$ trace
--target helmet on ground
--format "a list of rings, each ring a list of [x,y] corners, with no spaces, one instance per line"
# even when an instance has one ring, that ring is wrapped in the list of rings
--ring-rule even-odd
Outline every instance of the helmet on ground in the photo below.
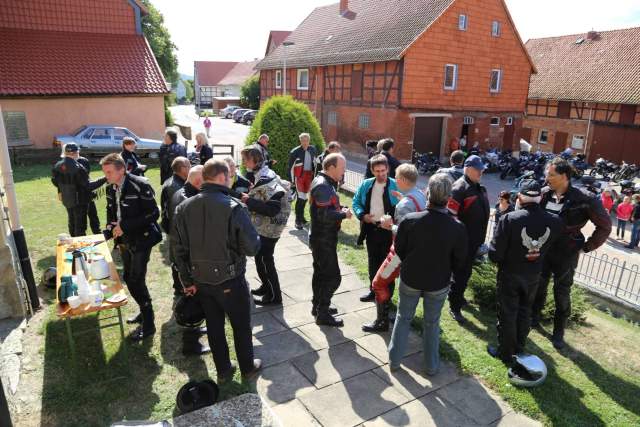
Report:
[[[56,278],[57,272],[56,268],[52,267],[49,267],[43,274],[41,280],[41,285],[51,289],[54,289],[56,286]]]
[[[544,362],[538,357],[534,355],[524,354],[513,355],[513,362],[512,366],[508,371],[508,376],[509,380],[513,385],[521,387],[534,387],[543,383],[547,376],[547,368]]]
[[[174,313],[177,324],[184,327],[191,328],[199,327],[203,322],[205,318],[204,312],[199,302],[194,297],[186,296],[180,296],[175,305]]]
[[[211,380],[198,381],[191,381],[181,387],[176,398],[176,404],[181,414],[183,414],[194,411],[201,408],[212,405],[217,402],[219,395],[219,389],[216,383]]]

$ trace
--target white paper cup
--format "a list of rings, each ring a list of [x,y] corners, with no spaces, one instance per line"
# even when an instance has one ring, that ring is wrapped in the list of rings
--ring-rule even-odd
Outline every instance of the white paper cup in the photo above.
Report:
[[[67,298],[67,301],[69,305],[72,309],[78,308],[81,304],[81,300],[79,296],[75,295]]]
[[[93,307],[98,307],[102,304],[103,298],[104,297],[102,292],[100,291],[91,291],[89,294],[92,308]]]

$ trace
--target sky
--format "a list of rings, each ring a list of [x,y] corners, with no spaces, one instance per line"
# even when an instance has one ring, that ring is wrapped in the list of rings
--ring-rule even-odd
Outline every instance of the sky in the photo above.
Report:
[[[317,7],[338,2],[330,0],[248,0],[242,1],[214,0],[151,0],[164,16],[165,22],[178,49],[179,71],[184,74],[193,75],[193,62],[197,60],[214,61],[246,61],[264,57],[269,30],[292,30]],[[601,0],[505,0],[523,41],[533,38],[583,33],[593,29],[600,31],[640,26],[640,0],[610,0],[606,2]]]

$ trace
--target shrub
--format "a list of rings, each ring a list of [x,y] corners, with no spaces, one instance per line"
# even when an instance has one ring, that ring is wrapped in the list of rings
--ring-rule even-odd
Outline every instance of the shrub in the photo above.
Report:
[[[241,92],[240,105],[243,107],[252,109],[256,110],[259,109],[260,101],[260,83],[259,76],[255,75],[245,81],[241,87]]]
[[[497,269],[495,265],[490,263],[484,263],[474,267],[472,275],[469,282],[469,286],[474,300],[480,307],[496,312],[496,277]],[[586,317],[586,313],[590,307],[590,303],[587,301],[584,290],[575,284],[571,290],[571,312],[570,321],[578,323],[582,323]],[[546,303],[542,311],[542,321],[553,320],[555,308],[555,303],[553,295],[553,283],[549,283],[549,290]]]
[[[269,152],[271,157],[277,161],[274,167],[275,173],[288,180],[289,172],[287,168],[289,152],[300,143],[298,138],[301,133],[306,132],[310,134],[311,144],[315,146],[320,154],[324,149],[324,142],[320,127],[316,119],[306,105],[295,100],[291,97],[275,96],[266,101],[256,116],[246,140],[246,145],[255,144],[260,134],[266,133],[270,137]]]

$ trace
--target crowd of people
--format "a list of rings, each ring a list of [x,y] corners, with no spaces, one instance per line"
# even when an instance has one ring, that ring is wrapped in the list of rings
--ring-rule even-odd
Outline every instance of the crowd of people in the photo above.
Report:
[[[419,299],[423,298],[424,354],[427,375],[436,374],[439,364],[440,314],[448,297],[451,317],[464,326],[465,293],[475,260],[483,251],[491,209],[482,177],[485,166],[478,156],[452,152],[451,166],[432,175],[425,190],[417,189],[418,172],[413,164],[401,164],[394,156],[394,141],[389,138],[379,141],[367,164],[369,175],[356,190],[351,207],[341,206],[338,191],[347,165],[338,142],[332,142],[319,154],[306,132],[299,135],[299,144],[288,154],[288,177],[279,177],[272,168],[276,162],[269,154],[269,136],[261,135],[255,144],[245,147],[240,153],[246,176],[240,175],[233,158],[214,159],[204,134],[198,135],[199,165],[193,167],[183,146],[177,143],[177,134],[170,129],[160,152],[161,191],[160,206],[129,141],[123,141],[123,152],[110,154],[99,161],[105,177],[92,182],[74,143],[64,146],[64,158],[55,165],[52,180],[69,215],[69,229],[71,236],[84,236],[92,192],[106,183],[107,221],[104,233],[119,249],[124,269],[123,278],[140,311],[127,322],[139,324],[131,336],[136,341],[155,334],[154,311],[145,279],[151,249],[167,235],[175,296],[195,299],[204,313],[206,328],[185,328],[183,354],[212,353],[219,381],[228,381],[238,368],[246,379],[258,374],[262,362],[254,357],[251,324],[251,305],[282,305],[282,293],[273,254],[294,206],[295,226],[302,231],[308,225],[304,214],[308,203],[310,216],[309,243],[313,258],[312,315],[318,325],[344,326],[331,299],[342,282],[336,246],[342,221],[356,217],[362,226],[358,244],[366,243],[370,286],[360,300],[376,302],[376,318],[361,327],[366,332],[385,332],[394,324],[388,352],[391,370],[399,369]],[[559,156],[547,166],[547,187],[543,188],[534,180],[523,181],[515,207],[510,205],[507,195],[501,195],[495,210],[497,225],[488,247],[488,257],[497,264],[497,345],[488,345],[487,352],[509,364],[513,356],[523,352],[530,327],[538,325],[552,276],[556,308],[551,341],[558,350],[564,347],[564,332],[571,310],[570,291],[579,253],[592,251],[604,243],[611,230],[611,220],[600,198],[571,185],[571,165]],[[251,290],[245,278],[247,257],[253,257],[261,286]],[[226,315],[231,324],[238,363],[231,361],[224,328]],[[399,300],[395,320],[389,310],[397,279]],[[581,232],[588,220],[595,224],[595,231],[587,240]],[[198,336],[207,333],[209,346],[200,345]],[[624,217],[638,216],[634,209]]]

